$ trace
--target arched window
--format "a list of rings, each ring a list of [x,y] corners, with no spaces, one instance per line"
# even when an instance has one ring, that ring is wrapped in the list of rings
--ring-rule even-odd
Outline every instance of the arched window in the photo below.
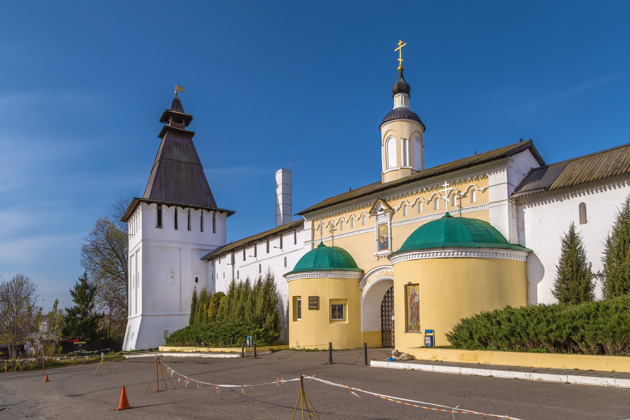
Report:
[[[344,222],[345,221],[341,220],[339,222],[339,230],[342,231],[343,231]]]
[[[418,213],[422,213],[422,203],[423,202],[419,201],[417,203],[417,211]]]
[[[407,216],[407,205],[405,204],[403,204],[403,216]]]
[[[287,267],[287,258],[285,255],[284,260],[284,267]]]
[[[419,169],[421,168],[422,158],[421,159],[422,146],[419,138],[415,138],[413,142],[413,157],[414,155],[413,166],[414,168]]]
[[[586,204],[583,202],[579,204],[579,223],[582,224],[586,224],[587,222],[587,213]]]
[[[354,226],[354,218],[351,218],[350,221],[350,228],[353,228]]]
[[[470,202],[471,204],[476,202],[476,190],[474,189],[473,188],[470,192]]]
[[[434,210],[439,210],[439,203],[440,199],[436,197],[435,199],[434,197]]]
[[[386,146],[387,158],[387,169],[391,169],[397,166],[396,149],[396,143],[395,138],[391,137],[387,140]]]
[[[365,223],[365,215],[362,215],[362,224],[364,227]]]
[[[457,193],[454,193],[452,197],[452,206],[453,208],[457,207]]]

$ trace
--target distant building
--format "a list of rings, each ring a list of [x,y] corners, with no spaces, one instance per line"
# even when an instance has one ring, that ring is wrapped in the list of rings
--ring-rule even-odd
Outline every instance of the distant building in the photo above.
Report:
[[[404,348],[423,346],[425,329],[434,329],[436,345],[447,345],[445,335],[460,318],[501,307],[554,302],[552,291],[562,235],[573,221],[584,239],[587,254],[595,270],[599,269],[604,243],[618,209],[630,190],[630,144],[547,166],[530,139],[430,168],[424,168],[424,123],[410,107],[410,88],[400,67],[393,89],[394,108],[380,122],[382,171],[381,181],[332,197],[299,212],[300,220],[291,221],[291,172],[281,169],[276,175],[277,227],[226,245],[226,220],[233,212],[216,206],[192,141],[193,132],[186,130],[193,116],[185,113],[177,96],[159,120],[165,124],[160,136],[162,141],[143,197],[134,199],[123,219],[129,224],[130,250],[129,316],[124,349],[150,348],[163,344],[165,335],[186,325],[193,290],[226,291],[230,281],[255,280],[269,271],[274,274],[281,298],[283,337],[292,347],[325,348],[332,341],[335,348],[354,348],[363,344]]]

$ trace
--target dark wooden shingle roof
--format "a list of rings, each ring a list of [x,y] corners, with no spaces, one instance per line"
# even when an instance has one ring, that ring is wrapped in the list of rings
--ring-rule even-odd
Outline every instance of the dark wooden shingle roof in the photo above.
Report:
[[[235,251],[241,250],[245,247],[252,245],[258,241],[278,235],[286,231],[294,229],[299,229],[303,227],[304,221],[305,220],[302,219],[285,224],[267,231],[238,240],[225,245],[209,253],[202,258],[204,260],[214,259]]]
[[[590,182],[630,173],[630,143],[624,145],[550,165],[532,169],[514,191],[511,198],[516,198],[558,189],[573,187]]]

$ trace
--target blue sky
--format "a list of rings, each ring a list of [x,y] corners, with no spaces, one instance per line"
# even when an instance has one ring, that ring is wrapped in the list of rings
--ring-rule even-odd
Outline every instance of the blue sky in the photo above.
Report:
[[[275,226],[274,171],[282,166],[293,170],[293,209],[295,213],[325,198],[381,179],[379,121],[392,108],[391,87],[397,76],[396,41],[408,42],[403,54],[406,80],[411,84],[411,107],[425,122],[425,158],[427,167],[531,138],[548,164],[630,142],[630,105],[629,2],[448,1],[272,2],[244,1],[218,2],[169,1],[133,2],[38,1],[4,3],[0,42],[0,276],[23,272],[36,283],[45,308],[57,297],[63,306],[70,306],[69,290],[81,274],[80,245],[98,218],[107,214],[118,198],[142,195],[158,147],[161,112],[170,105],[176,82],[187,90],[180,96],[186,111],[194,115],[195,143],[218,206],[237,211],[228,221],[228,240],[232,241]]]

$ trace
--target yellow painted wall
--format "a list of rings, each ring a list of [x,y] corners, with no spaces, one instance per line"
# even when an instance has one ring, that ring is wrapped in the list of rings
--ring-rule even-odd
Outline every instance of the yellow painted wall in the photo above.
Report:
[[[438,258],[403,261],[394,265],[394,287],[395,335],[396,347],[405,348],[424,346],[424,329],[435,329],[435,345],[440,346],[448,345],[445,334],[450,331],[461,319],[482,312],[496,309],[509,305],[516,307],[527,305],[527,289],[526,262],[513,260],[488,258]],[[419,284],[420,304],[420,333],[406,333],[405,290],[404,286],[409,283]]]
[[[367,347],[371,348],[382,347],[382,335],[381,331],[363,331],[362,334],[362,342],[366,343]]]
[[[534,368],[539,368],[589,370],[607,372],[621,372],[630,373],[630,357],[624,356],[611,356],[564,354],[486,351],[462,350],[458,349],[416,348],[400,348],[400,350],[414,355],[417,359],[442,361],[460,363],[458,362],[511,366],[520,366]]]
[[[289,282],[289,344],[291,348],[327,349],[329,341],[333,343],[333,349],[357,348],[362,346],[361,337],[361,314],[360,291],[358,285],[359,279],[314,278],[293,280]],[[347,299],[345,321],[331,321],[330,300]],[[294,318],[295,311],[294,304],[296,296],[300,296],[302,300],[302,320],[297,322]],[[320,296],[320,305],[318,310],[308,310],[308,296]]]
[[[410,159],[414,160],[413,139],[420,138],[422,148],[423,136],[423,128],[418,122],[406,120],[395,120],[386,123],[381,128],[382,167],[386,168],[386,141],[391,137],[396,138],[396,165],[399,169],[386,171],[382,175],[383,182],[388,182],[405,177],[417,171],[410,169],[412,168],[402,167],[402,149],[401,138],[405,138],[410,140]],[[425,162],[419,162],[418,166],[423,167]],[[423,161],[424,149],[420,153]]]
[[[315,245],[319,244],[320,234],[318,227],[322,222],[324,226],[323,242],[327,246],[335,245],[343,248],[351,254],[358,266],[366,272],[377,266],[390,263],[387,259],[377,260],[374,255],[376,248],[375,220],[367,215],[372,203],[368,206],[346,211],[327,217],[314,219],[312,224],[313,228],[312,235]],[[422,216],[443,214],[446,204],[441,200],[438,211],[434,209],[435,194],[439,194],[439,189],[436,188],[387,200],[387,202],[395,211],[392,218],[392,223],[400,222]],[[391,238],[392,252],[398,250],[413,231],[430,220],[421,222],[411,223],[396,226],[392,226]],[[484,175],[483,177],[466,180],[465,182],[453,183],[452,187],[461,192],[468,191],[472,184],[481,189],[488,187],[488,178]],[[470,203],[470,194],[460,200],[463,208],[473,207],[488,204],[489,194],[487,188],[484,192],[477,190],[475,203]],[[486,209],[478,211],[466,213],[466,217],[489,221],[489,213]],[[418,213],[418,198],[430,200],[429,204],[422,203],[422,212]],[[334,238],[334,244],[331,240],[328,227],[331,223],[335,225]],[[457,215],[459,211],[448,206],[453,215]],[[407,215],[404,215],[403,204],[408,204]],[[363,214],[365,214],[365,225],[361,224]],[[343,221],[343,228],[342,228],[339,221]],[[368,232],[360,232],[368,228]]]

